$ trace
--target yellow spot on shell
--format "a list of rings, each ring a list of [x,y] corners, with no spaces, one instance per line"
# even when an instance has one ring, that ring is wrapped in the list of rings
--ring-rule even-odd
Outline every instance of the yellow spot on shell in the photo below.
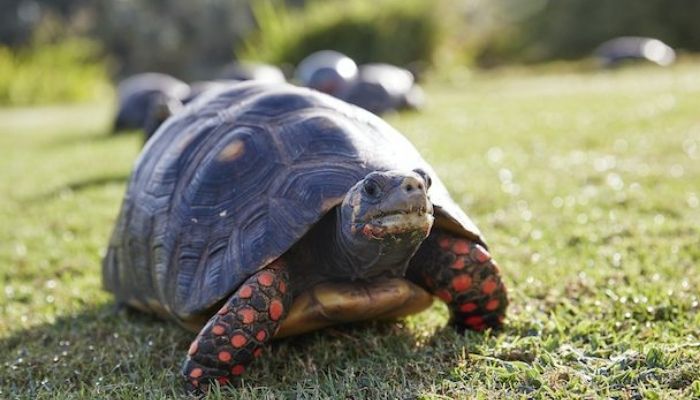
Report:
[[[232,161],[236,159],[241,156],[244,152],[244,142],[240,140],[235,140],[229,144],[221,151],[217,157],[217,161]]]

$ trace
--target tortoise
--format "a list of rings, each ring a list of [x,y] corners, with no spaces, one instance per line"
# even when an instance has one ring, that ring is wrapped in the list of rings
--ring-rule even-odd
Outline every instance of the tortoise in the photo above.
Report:
[[[357,65],[351,58],[344,54],[333,50],[322,50],[313,53],[302,60],[297,67],[295,73],[297,81],[304,86],[312,88],[337,97],[341,92],[345,91],[350,84],[356,79],[358,71]]]
[[[284,83],[286,79],[282,70],[276,66],[269,64],[245,61],[237,61],[222,67],[218,75],[218,79],[225,80],[236,80],[240,81],[249,80],[253,80],[270,83]]]
[[[206,91],[217,88],[222,88],[241,81],[235,80],[225,80],[196,81],[189,84],[189,90],[186,96],[179,98],[160,96],[153,100],[147,111],[147,116],[143,125],[144,143],[148,141],[150,138],[163,123],[168,118],[174,114],[179,112],[189,103]]]
[[[630,36],[624,36],[611,39],[602,43],[594,51],[594,55],[598,60],[600,65],[605,68],[610,68],[619,66],[627,62],[636,61],[648,61],[661,66],[669,66],[675,61],[676,57],[675,51],[665,43],[655,38]]]
[[[417,109],[421,107],[424,101],[422,89],[415,82],[414,76],[409,70],[389,64],[381,63],[373,63],[360,65],[358,76],[346,90],[340,93],[338,97],[348,102],[359,106],[376,114],[381,114],[391,111],[406,109]]]
[[[114,124],[113,131],[118,132],[130,129],[143,129],[150,112],[156,103],[165,104],[179,101],[190,93],[189,85],[167,74],[150,72],[133,75],[121,81],[117,86],[118,104],[118,109]]]
[[[433,169],[403,135],[375,115],[317,91],[285,84],[264,84],[251,81],[204,93],[183,111],[169,119],[148,142],[136,162],[103,263],[103,283],[119,303],[173,320],[199,335],[190,344],[181,372],[189,391],[206,391],[214,384],[235,383],[271,339],[304,333],[331,325],[371,319],[396,318],[420,311],[431,305],[434,295],[447,303],[455,328],[480,331],[502,325],[508,300],[498,267],[490,256],[481,232],[450,196]]]

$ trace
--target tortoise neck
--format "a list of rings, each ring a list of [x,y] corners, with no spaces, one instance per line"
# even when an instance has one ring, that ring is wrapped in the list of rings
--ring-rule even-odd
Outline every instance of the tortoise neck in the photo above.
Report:
[[[352,222],[345,220],[342,212],[336,211],[335,225],[331,251],[333,260],[328,260],[335,264],[334,271],[340,272],[346,279],[355,280],[366,278],[365,270],[371,269],[380,261],[382,253],[380,244],[370,242],[364,238],[357,236],[352,230]]]
[[[336,213],[333,246],[331,252],[334,256],[335,267],[334,271],[338,271],[343,279],[358,280],[367,280],[382,276],[389,277],[400,277],[404,276],[410,259],[413,255],[422,241],[414,235],[405,235],[400,238],[392,237],[375,238],[362,233],[355,222],[351,220],[351,213],[338,209]]]
[[[375,279],[379,277],[404,277],[410,259],[417,249],[420,243],[411,243],[410,239],[397,243],[391,240],[369,240],[360,234],[353,233],[351,224],[343,219],[339,208],[336,208],[323,217],[284,257],[293,270],[291,275],[296,294],[319,283],[331,281],[340,282]]]

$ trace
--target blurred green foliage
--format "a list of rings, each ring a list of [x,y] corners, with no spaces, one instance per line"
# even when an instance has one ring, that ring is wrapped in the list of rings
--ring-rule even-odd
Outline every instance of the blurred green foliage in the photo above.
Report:
[[[45,30],[46,25],[52,25],[50,40],[55,41],[74,36],[88,37],[98,43],[110,61],[110,75],[121,77],[140,72],[155,71],[168,73],[183,79],[200,79],[209,78],[224,64],[234,60],[234,43],[254,27],[248,4],[257,0],[209,0],[203,1],[175,0],[0,0],[0,44],[16,47],[26,46],[34,40],[37,31]]]
[[[83,39],[67,39],[55,44],[37,44],[16,49],[0,46],[0,105],[25,105],[58,102],[73,102],[93,99],[107,91],[107,75],[104,63],[96,58],[97,48],[94,43]]]
[[[253,12],[258,28],[243,42],[238,51],[239,58],[264,61],[277,64],[289,63],[295,65],[312,52],[325,49],[332,49],[345,53],[359,63],[382,61],[402,65],[417,61],[428,63],[432,62],[442,36],[441,28],[434,2],[426,0],[364,0],[308,1],[302,9],[291,9],[284,7],[281,1],[267,0],[254,3]]]
[[[700,24],[696,21],[700,12],[700,2],[696,0],[547,0],[471,0],[463,22],[469,33],[469,47],[478,64],[487,66],[512,62],[537,62],[555,59],[576,59],[590,55],[593,49],[606,40],[620,36],[648,36],[658,38],[675,48],[690,51],[700,51]]]

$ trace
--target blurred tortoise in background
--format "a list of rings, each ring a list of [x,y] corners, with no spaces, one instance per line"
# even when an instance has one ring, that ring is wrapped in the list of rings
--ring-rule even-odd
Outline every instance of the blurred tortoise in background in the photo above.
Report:
[[[338,96],[345,101],[359,106],[378,115],[391,111],[406,109],[418,109],[424,104],[424,95],[422,89],[415,82],[414,76],[409,70],[388,64],[378,63],[360,65],[358,76],[347,89]]]
[[[284,75],[280,69],[272,65],[259,63],[243,62],[236,62],[223,67],[220,72],[218,80],[194,82],[190,85],[171,76],[161,73],[142,73],[131,76],[121,81],[117,86],[118,100],[118,109],[113,131],[117,132],[125,130],[143,129],[146,141],[167,118],[182,109],[182,107],[207,89],[243,80],[254,80],[270,83],[282,83],[286,81]]]
[[[365,64],[358,68],[355,62],[349,57],[339,52],[331,50],[323,50],[310,55],[303,60],[296,69],[296,79],[300,84],[334,96],[361,107],[378,115],[391,111],[406,109],[417,109],[422,106],[424,99],[422,90],[415,82],[414,76],[409,70],[388,64],[380,63]]]
[[[149,107],[146,119],[143,125],[144,139],[145,144],[161,125],[171,116],[183,110],[185,105],[194,100],[206,91],[214,89],[219,89],[241,82],[236,80],[221,80],[203,81],[199,81],[191,83],[187,95],[180,99],[171,98],[163,96],[156,98]]]
[[[281,69],[276,66],[263,63],[249,62],[234,62],[227,65],[222,68],[218,75],[218,79],[225,80],[237,80],[239,81],[254,80],[267,83],[283,83],[287,81]]]
[[[302,85],[337,97],[350,86],[357,76],[358,70],[356,63],[349,57],[339,52],[331,50],[323,50],[311,54],[302,60],[297,67],[295,73],[296,80]]]
[[[480,231],[452,199],[434,171],[403,136],[379,118],[363,110],[316,91],[290,86],[248,82],[209,92],[167,122],[147,144],[136,163],[103,264],[103,282],[119,303],[175,320],[188,329],[199,332],[189,348],[182,372],[189,390],[206,391],[214,381],[223,384],[236,380],[273,338],[298,334],[335,324],[408,315],[430,306],[434,294],[449,305],[452,324],[458,329],[480,330],[501,326],[508,301],[498,268],[488,253]]]
[[[675,51],[668,45],[657,39],[645,37],[626,36],[614,38],[603,43],[594,50],[594,54],[603,68],[615,67],[630,61],[648,61],[661,66],[669,66],[675,61],[676,57]]]
[[[142,129],[151,111],[155,104],[165,104],[178,102],[190,93],[190,88],[186,83],[166,74],[158,73],[141,73],[129,77],[121,81],[117,86],[118,108],[113,128],[114,132],[133,129]]]

